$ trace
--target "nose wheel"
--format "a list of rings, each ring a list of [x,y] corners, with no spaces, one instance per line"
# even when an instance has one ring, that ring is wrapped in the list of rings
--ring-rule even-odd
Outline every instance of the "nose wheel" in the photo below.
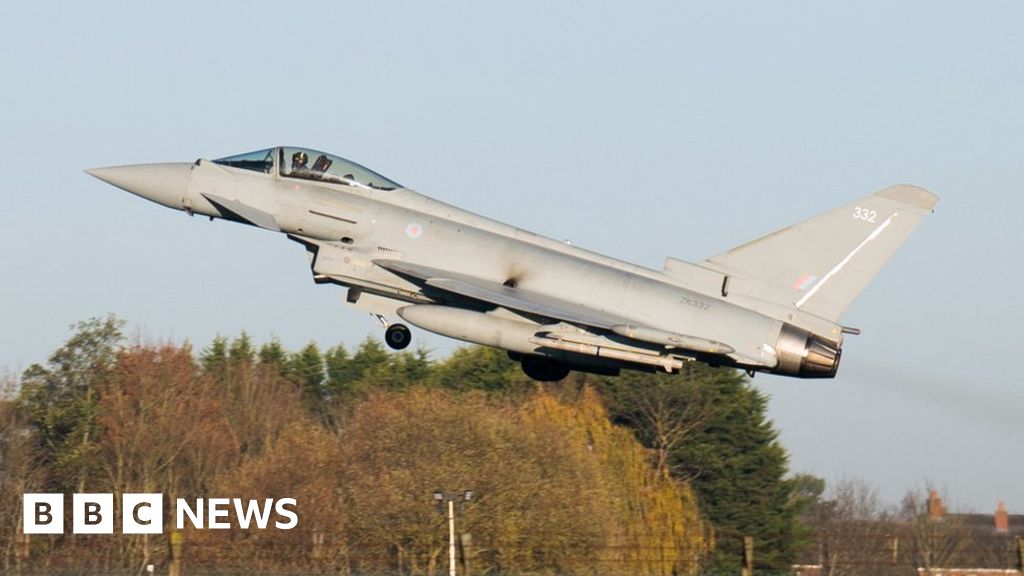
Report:
[[[411,341],[411,333],[408,327],[403,324],[391,324],[385,331],[385,343],[391,348],[395,350],[401,350],[407,348]]]

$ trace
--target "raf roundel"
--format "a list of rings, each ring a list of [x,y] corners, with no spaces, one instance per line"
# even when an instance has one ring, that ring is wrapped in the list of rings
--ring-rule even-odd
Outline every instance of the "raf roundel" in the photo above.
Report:
[[[423,228],[420,224],[416,223],[411,223],[406,227],[405,232],[408,237],[412,239],[418,239],[423,233]]]

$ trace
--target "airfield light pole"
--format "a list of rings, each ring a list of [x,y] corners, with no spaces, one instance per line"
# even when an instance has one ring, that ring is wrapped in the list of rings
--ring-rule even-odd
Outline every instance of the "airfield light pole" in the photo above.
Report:
[[[445,503],[447,506],[447,517],[449,529],[449,576],[456,576],[456,554],[455,525],[454,521],[455,515],[455,500],[460,499],[460,509],[473,498],[473,491],[466,490],[460,493],[448,493],[438,490],[432,493],[438,513],[444,514]]]
[[[449,570],[450,576],[456,576],[456,570],[455,566],[456,558],[455,535],[454,526],[454,501],[450,498],[447,502],[448,506],[449,541]]]

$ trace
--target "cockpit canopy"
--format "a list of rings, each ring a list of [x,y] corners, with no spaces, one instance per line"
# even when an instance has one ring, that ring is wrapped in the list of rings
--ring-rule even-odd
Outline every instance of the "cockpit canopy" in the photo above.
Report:
[[[299,148],[281,147],[279,156],[280,174],[285,177],[308,179],[379,190],[393,190],[402,186],[367,168],[346,159],[315,150]]]
[[[276,168],[281,177],[312,180],[376,190],[392,190],[403,186],[365,167],[346,159],[316,150],[292,147],[277,147],[216,159],[212,162],[225,166],[270,174],[274,173],[276,160]]]
[[[273,153],[274,149],[266,149],[217,159],[213,160],[214,163],[226,166],[271,174],[274,166],[273,157]]]

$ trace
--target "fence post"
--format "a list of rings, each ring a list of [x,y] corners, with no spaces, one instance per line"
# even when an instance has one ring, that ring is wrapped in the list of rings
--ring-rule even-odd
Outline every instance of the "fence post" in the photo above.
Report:
[[[471,556],[471,545],[472,539],[470,533],[462,533],[460,536],[460,554],[462,569],[462,574],[465,576],[470,576]]]
[[[1018,569],[1024,572],[1024,537],[1018,537],[1017,540]]]
[[[168,576],[182,576],[183,544],[183,533],[176,531],[170,534],[169,540],[170,546],[171,560],[168,571]]]
[[[753,559],[754,553],[753,537],[749,536],[745,536],[743,539],[743,567],[741,572],[741,576],[753,576],[753,567],[754,563]]]
[[[22,533],[19,529],[17,536],[15,552],[15,573],[19,575],[22,573],[22,563],[27,561],[29,559],[30,549],[30,535]]]

